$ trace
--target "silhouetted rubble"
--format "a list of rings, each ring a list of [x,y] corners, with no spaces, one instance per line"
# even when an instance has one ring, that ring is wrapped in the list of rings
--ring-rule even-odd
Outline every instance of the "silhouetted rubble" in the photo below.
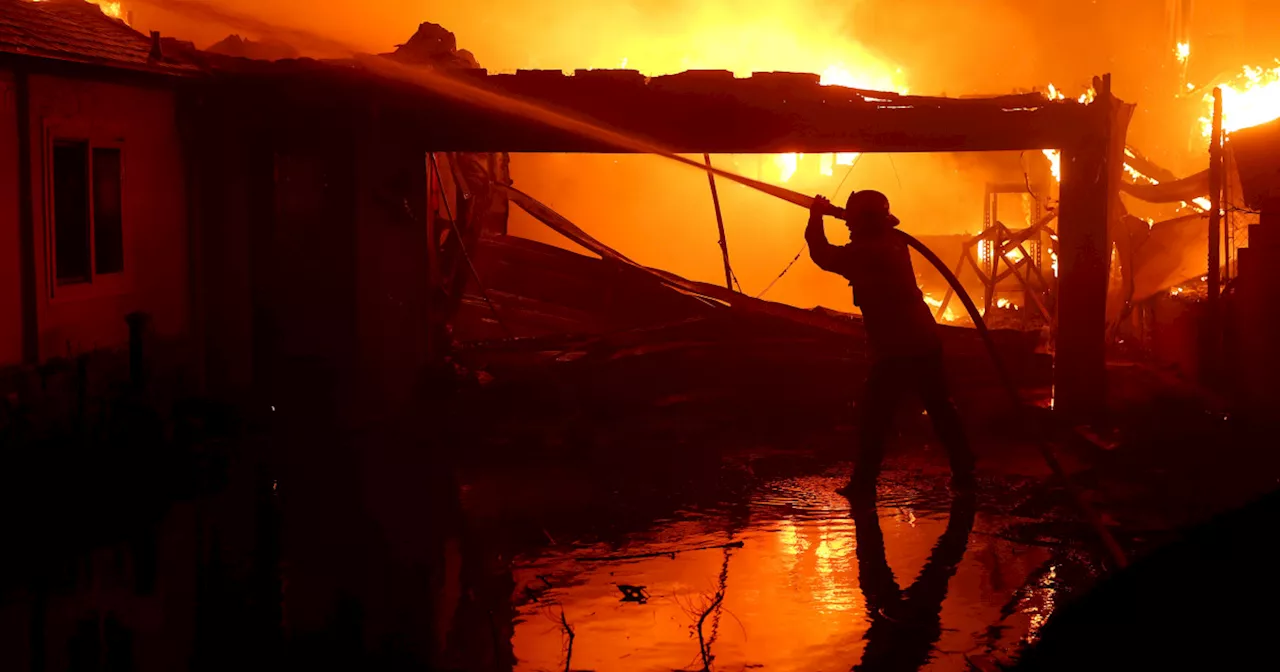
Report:
[[[233,34],[210,46],[205,51],[216,54],[228,56],[271,61],[295,58],[299,57],[299,52],[291,46],[282,42],[271,40],[256,41]]]

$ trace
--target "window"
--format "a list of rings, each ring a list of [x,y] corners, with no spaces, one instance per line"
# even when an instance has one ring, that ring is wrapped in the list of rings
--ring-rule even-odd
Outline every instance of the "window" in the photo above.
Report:
[[[121,154],[118,148],[93,148],[93,231],[95,270],[97,274],[117,273],[123,271],[123,249],[121,193]]]
[[[53,150],[53,172],[55,271],[58,284],[69,284],[89,281],[91,277],[89,252],[90,230],[90,216],[88,200],[88,142],[57,141]]]
[[[58,286],[93,282],[96,276],[122,273],[124,268],[121,149],[113,147],[94,147],[86,140],[55,140],[51,152],[52,165],[53,251],[54,276]]]

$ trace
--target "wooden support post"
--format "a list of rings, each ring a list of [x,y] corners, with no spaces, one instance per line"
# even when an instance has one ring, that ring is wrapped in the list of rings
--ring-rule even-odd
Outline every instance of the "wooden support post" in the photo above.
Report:
[[[1105,372],[1105,315],[1110,255],[1108,250],[1106,181],[1090,179],[1105,172],[1106,156],[1100,145],[1062,150],[1061,223],[1059,230],[1059,269],[1058,334],[1055,364],[1055,407],[1070,416],[1087,416],[1098,410],[1105,388],[1102,384]]]
[[[1206,303],[1205,327],[1202,333],[1202,380],[1207,383],[1215,382],[1218,370],[1219,346],[1221,331],[1220,295],[1221,291],[1221,258],[1220,254],[1222,219],[1223,158],[1222,141],[1223,101],[1222,90],[1219,86],[1213,90],[1214,104],[1211,137],[1209,151],[1210,157],[1209,176],[1211,205],[1209,218],[1207,275],[1208,295]]]
[[[1225,292],[1225,286],[1233,279],[1232,262],[1233,249],[1235,241],[1233,222],[1234,218],[1230,206],[1230,181],[1231,169],[1228,163],[1228,156],[1225,147],[1225,129],[1220,141],[1220,167],[1222,178],[1221,198],[1223,255],[1221,280]]]
[[[707,174],[719,232],[719,246],[722,253],[727,290],[733,291],[734,286],[726,235],[714,172],[708,170]],[[709,153],[704,153],[704,159],[707,167],[711,169],[712,165]]]
[[[1111,94],[1110,77],[1105,76],[1097,88],[1097,100],[1088,107],[1094,113],[1087,133],[1079,144],[1061,149],[1062,180],[1058,253],[1059,269],[1058,331],[1054,373],[1055,408],[1071,419],[1084,419],[1094,416],[1105,407],[1106,306],[1111,253],[1108,231],[1113,186],[1119,184],[1123,161],[1123,131],[1132,108],[1119,109]]]

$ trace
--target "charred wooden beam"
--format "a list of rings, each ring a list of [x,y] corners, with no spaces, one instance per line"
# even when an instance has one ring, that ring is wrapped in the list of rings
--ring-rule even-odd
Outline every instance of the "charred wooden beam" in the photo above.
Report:
[[[1181,201],[1188,201],[1206,196],[1210,191],[1208,171],[1203,171],[1188,177],[1171,181],[1165,181],[1158,184],[1141,184],[1123,183],[1120,187],[1121,191],[1141,200],[1152,203],[1175,203]]]
[[[1055,363],[1055,407],[1071,417],[1086,418],[1098,413],[1105,403],[1106,302],[1111,252],[1108,223],[1120,214],[1119,187],[1123,172],[1125,133],[1134,108],[1112,97],[1109,75],[1100,82],[1097,102],[1089,108],[1094,117],[1089,124],[1090,136],[1086,142],[1063,149],[1059,244],[1058,336]]]
[[[679,153],[892,152],[998,151],[1065,147],[1079,143],[1088,124],[1087,106],[1070,101],[1049,101],[1036,93],[987,99],[954,99],[878,94],[779,77],[780,73],[759,73],[749,78],[734,78],[728,73],[692,72],[646,80],[627,73],[566,76],[558,72],[529,71],[510,75],[489,75],[479,71],[456,75],[468,87],[590,122]],[[345,100],[377,100],[386,114],[383,122],[396,124],[405,140],[430,151],[611,153],[635,150],[563,130],[543,121],[353,68],[302,60],[284,62],[228,76],[247,109],[261,104],[262,96],[249,95],[253,90],[277,99],[286,107],[316,115],[344,104]],[[275,118],[281,132],[287,133],[300,119],[296,113]]]
[[[1126,162],[1139,172],[1162,183],[1173,182],[1179,179],[1175,173],[1159,165],[1132,146],[1125,149]]]

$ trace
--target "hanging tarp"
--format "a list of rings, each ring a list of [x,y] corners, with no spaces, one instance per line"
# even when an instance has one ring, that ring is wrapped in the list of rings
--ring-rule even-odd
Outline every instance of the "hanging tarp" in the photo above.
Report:
[[[1121,185],[1121,191],[1141,200],[1152,203],[1176,203],[1206,197],[1210,192],[1207,170],[1176,181],[1144,185],[1126,183]]]
[[[1207,212],[1187,216],[1154,224],[1145,240],[1135,250],[1134,301],[1140,301],[1168,288],[1202,276],[1207,272],[1208,239],[1207,232]]]

